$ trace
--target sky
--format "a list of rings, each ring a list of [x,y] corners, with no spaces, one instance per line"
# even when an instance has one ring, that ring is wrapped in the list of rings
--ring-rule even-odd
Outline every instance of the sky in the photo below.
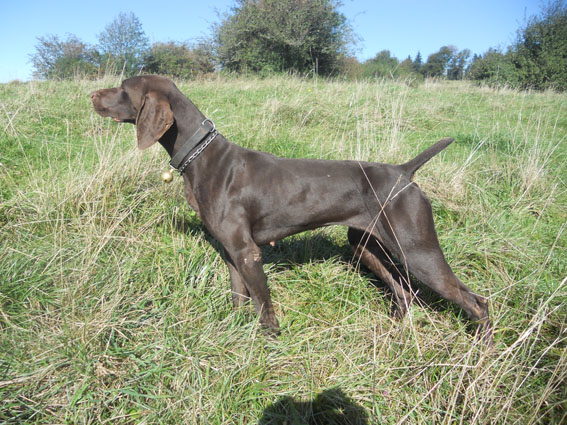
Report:
[[[382,50],[388,50],[399,59],[414,58],[419,50],[424,61],[443,46],[452,45],[461,50],[467,48],[473,53],[482,54],[490,48],[505,48],[513,43],[517,29],[524,25],[528,17],[539,14],[544,0],[454,0],[450,1],[432,0],[344,0],[338,11],[344,14],[351,25],[358,40],[355,52],[358,59],[362,61],[373,57]],[[82,2],[75,0],[0,0],[0,12],[3,18],[0,27],[0,83],[17,79],[23,81],[31,80],[33,70],[29,56],[36,52],[37,38],[48,35],[56,35],[63,39],[69,34],[73,34],[87,44],[96,45],[98,34],[122,12],[133,12],[138,18],[150,42],[181,41],[192,41],[209,35],[212,24],[220,22],[222,15],[230,10],[235,0],[169,0],[165,2],[140,0],[102,0]]]

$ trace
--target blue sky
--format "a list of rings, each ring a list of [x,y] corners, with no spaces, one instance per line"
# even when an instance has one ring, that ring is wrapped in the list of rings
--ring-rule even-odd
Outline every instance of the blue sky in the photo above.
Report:
[[[524,24],[526,18],[539,13],[542,0],[455,0],[451,1],[431,0],[344,0],[340,10],[348,19],[359,38],[357,56],[359,60],[369,59],[379,51],[387,49],[400,59],[415,55],[419,50],[424,60],[444,45],[453,45],[460,49],[468,48],[474,53],[483,53],[490,47],[506,47],[512,43],[517,29]],[[101,0],[85,2],[65,0],[1,0],[2,25],[0,25],[0,83],[15,79],[26,80],[31,79],[32,69],[28,56],[34,53],[37,37],[53,34],[65,38],[68,33],[74,34],[87,44],[96,44],[98,34],[121,12],[132,12],[138,17],[150,42],[163,41],[188,41],[208,35],[212,24],[219,21],[218,13],[228,12],[234,0],[208,0],[199,2],[191,0],[148,1],[144,0]]]

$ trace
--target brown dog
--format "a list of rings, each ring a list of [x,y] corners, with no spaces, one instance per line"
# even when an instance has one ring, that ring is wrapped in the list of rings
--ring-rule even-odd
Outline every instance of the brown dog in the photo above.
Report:
[[[411,179],[416,170],[454,140],[443,139],[405,164],[395,165],[355,161],[334,161],[279,158],[267,153],[248,150],[227,141],[194,105],[170,80],[157,76],[139,76],[123,81],[121,87],[96,91],[91,94],[94,108],[100,115],[135,124],[139,148],[144,149],[159,141],[172,158],[171,164],[180,171],[184,181],[187,201],[198,214],[209,231],[223,246],[231,280],[233,304],[239,306],[252,298],[262,324],[277,334],[279,329],[262,265],[261,251],[259,246],[305,230],[336,224],[349,226],[348,239],[355,252],[368,267],[391,288],[400,317],[404,315],[413,296],[397,274],[395,279],[380,259],[390,254],[397,258],[411,274],[445,298],[460,305],[471,319],[479,323],[479,329],[489,342],[492,337],[487,301],[471,291],[454,275],[439,246],[429,200]]]

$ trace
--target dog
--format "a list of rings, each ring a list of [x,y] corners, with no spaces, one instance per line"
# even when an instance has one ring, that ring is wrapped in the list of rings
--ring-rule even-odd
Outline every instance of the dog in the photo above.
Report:
[[[411,291],[401,277],[386,266],[385,259],[392,255],[416,278],[444,298],[459,305],[478,326],[477,332],[488,341],[493,340],[487,300],[471,291],[456,277],[443,255],[434,226],[432,209],[428,198],[412,180],[414,173],[425,163],[453,142],[451,138],[442,139],[408,162],[397,165],[370,162],[280,158],[267,153],[245,149],[228,141],[171,80],[160,76],[144,75],[124,80],[120,87],[100,90],[90,93],[94,109],[101,116],[136,125],[138,148],[144,150],[158,141],[172,158],[170,164],[180,172],[184,182],[184,193],[188,203],[195,210],[210,233],[223,247],[230,276],[233,306],[238,307],[252,299],[261,324],[271,333],[278,334],[279,328],[263,267],[261,246],[303,231],[330,225],[348,225],[348,240],[355,253],[365,265],[391,289],[397,309],[395,315],[403,318],[413,298]]]

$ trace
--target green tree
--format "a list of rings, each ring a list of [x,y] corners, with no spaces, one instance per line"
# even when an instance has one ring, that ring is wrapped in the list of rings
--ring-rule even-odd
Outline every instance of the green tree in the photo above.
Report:
[[[511,60],[517,70],[519,83],[523,87],[529,87],[538,89],[555,88],[562,90],[567,90],[567,0],[556,0],[544,6],[541,15],[533,17],[529,20],[526,26],[518,31],[517,40],[512,49]]]
[[[466,70],[468,66],[471,55],[471,51],[469,49],[465,49],[459,52],[455,52],[451,58],[448,64],[447,73],[447,78],[450,80],[460,80],[464,79]]]
[[[96,73],[96,67],[94,63],[99,54],[95,50],[84,43],[73,34],[68,34],[65,40],[61,40],[57,35],[49,35],[42,37],[38,37],[38,42],[35,47],[37,51],[30,56],[31,61],[34,68],[33,74],[35,78],[48,79],[65,79],[77,76],[91,76]]]
[[[419,73],[421,73],[421,69],[423,65],[422,61],[422,57],[420,51],[418,51],[416,57],[413,62],[413,68],[414,72]]]
[[[124,71],[125,76],[131,76],[139,73],[142,69],[144,64],[143,60],[148,49],[148,40],[138,19],[132,12],[128,13],[120,13],[117,18],[105,27],[105,30],[98,35],[99,46],[99,50],[102,55],[102,60],[100,65],[105,68],[113,67],[117,71]]]
[[[444,46],[437,52],[432,54],[428,57],[427,62],[423,65],[421,70],[422,74],[426,77],[439,77],[445,75],[449,64],[454,56],[456,52],[456,48],[453,46]]]
[[[219,61],[224,69],[235,71],[274,71],[278,72],[293,71],[305,73],[312,71],[325,75],[339,73],[340,67],[354,42],[351,29],[344,15],[337,11],[339,4],[336,0],[237,0],[231,14],[227,15],[223,21],[214,28],[214,41]]]
[[[413,62],[410,55],[407,58],[399,63],[399,68],[398,66],[399,73],[405,75],[413,73],[414,68],[413,63]]]

